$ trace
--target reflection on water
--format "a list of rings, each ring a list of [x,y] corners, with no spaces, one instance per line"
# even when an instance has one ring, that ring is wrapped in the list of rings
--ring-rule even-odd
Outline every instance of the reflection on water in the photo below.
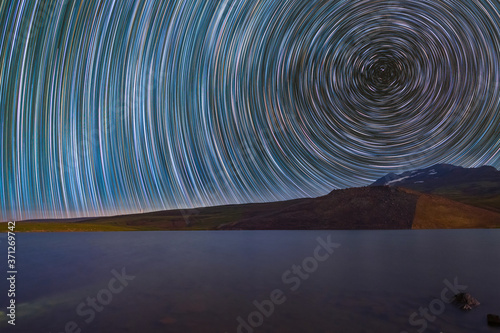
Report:
[[[415,332],[427,324],[426,332],[491,332],[486,323],[486,313],[500,313],[500,267],[500,230],[429,230],[425,231],[254,231],[63,233],[45,233],[19,234],[17,242],[18,281],[16,329],[7,324],[4,315],[0,319],[0,332],[62,332],[80,329],[84,332],[229,332],[261,332]],[[482,303],[478,308],[466,314],[450,304],[428,320],[418,315],[418,324],[410,325],[409,320],[412,313],[429,307],[433,300],[439,299],[446,279],[453,282],[454,278]],[[318,240],[340,244],[329,252]],[[0,297],[0,304],[5,313],[7,297]],[[1,290],[8,290],[6,281],[1,281]],[[3,248],[5,235],[1,235]]]

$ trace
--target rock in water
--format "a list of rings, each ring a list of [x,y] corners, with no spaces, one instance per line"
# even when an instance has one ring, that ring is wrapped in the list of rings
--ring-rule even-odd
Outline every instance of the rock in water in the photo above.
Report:
[[[454,298],[453,302],[457,304],[463,310],[470,310],[474,307],[478,306],[480,303],[468,293],[459,293],[454,296]]]
[[[488,325],[493,326],[500,326],[500,316],[492,314],[488,314],[487,317]]]

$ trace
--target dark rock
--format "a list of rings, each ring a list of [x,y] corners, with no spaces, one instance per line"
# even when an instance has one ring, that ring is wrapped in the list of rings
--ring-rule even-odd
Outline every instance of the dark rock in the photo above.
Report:
[[[466,311],[470,310],[474,307],[475,307],[481,304],[480,303],[468,293],[459,293],[454,296],[454,298],[453,302],[457,304],[462,310],[466,310]]]
[[[488,325],[493,326],[500,326],[500,316],[492,314],[488,314],[487,317]]]

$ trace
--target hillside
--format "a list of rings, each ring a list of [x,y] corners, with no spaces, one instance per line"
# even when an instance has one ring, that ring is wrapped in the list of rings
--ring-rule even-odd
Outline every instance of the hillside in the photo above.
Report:
[[[495,228],[500,226],[500,171],[488,166],[477,168],[464,168],[446,164],[439,164],[428,168],[408,171],[398,174],[388,174],[367,187],[354,188],[335,190],[325,196],[292,200],[279,202],[229,205],[181,210],[171,210],[129,215],[81,219],[29,221],[17,222],[16,231],[92,231],[183,230],[252,230],[287,229],[292,230],[325,229],[417,229],[440,228]]]
[[[236,221],[276,211],[285,208],[307,198],[287,201],[264,203],[257,203],[208,207],[188,209],[184,210],[180,209],[160,211],[138,214],[125,215],[80,219],[76,222],[72,219],[24,221],[16,222],[16,231],[21,232],[26,231],[30,231],[34,232],[39,231],[66,231],[70,232],[85,231],[144,231],[167,230],[207,230],[214,229],[224,223]]]
[[[261,215],[224,225],[218,229],[243,229],[247,230],[258,229],[410,229],[413,221],[418,195],[400,189],[387,187],[365,187],[340,190],[336,190],[325,196],[301,201],[295,204],[270,214]]]
[[[446,198],[434,195],[422,194],[417,203],[416,211],[411,229],[446,229],[469,228],[496,228],[500,227],[500,213],[477,207],[460,203]]]
[[[500,214],[495,212],[461,203],[439,196],[426,194],[403,188],[384,186],[340,190],[334,191],[327,196],[311,199],[307,202],[301,202],[280,211],[264,216],[259,216],[221,226],[222,230],[235,229],[251,230],[256,229],[341,229],[345,230],[354,229],[437,229],[460,228],[495,228],[500,227]]]
[[[465,204],[435,195],[421,193],[410,189],[388,186],[371,186],[367,187],[336,190],[324,196],[269,203],[219,206],[185,210],[173,210],[139,214],[97,218],[69,222],[64,220],[54,221],[34,221],[18,222],[16,228],[17,232],[28,231],[102,231],[173,230],[286,230],[341,229],[345,230],[362,229],[412,229],[453,228],[493,228],[500,227],[500,213]]]

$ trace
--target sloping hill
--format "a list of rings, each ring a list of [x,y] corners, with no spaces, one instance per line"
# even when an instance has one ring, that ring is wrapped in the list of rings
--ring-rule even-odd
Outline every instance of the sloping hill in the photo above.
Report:
[[[500,228],[500,213],[494,211],[472,206],[432,194],[425,194],[411,189],[389,186],[371,186],[360,188],[353,188],[333,191],[327,195],[316,198],[308,198],[279,202],[256,204],[231,205],[184,210],[159,211],[150,213],[86,219],[77,221],[47,221],[17,222],[16,231],[82,231],[157,230],[272,230],[355,229],[412,229],[455,228]]]
[[[298,199],[286,201],[265,203],[257,203],[208,207],[188,209],[178,209],[126,215],[80,219],[63,219],[47,220],[17,221],[16,226],[16,232],[30,231],[35,232],[51,231],[55,232],[64,231],[72,232],[79,231],[138,231],[181,230],[210,230],[215,228],[224,223],[231,222],[277,211],[307,199]]]
[[[305,200],[275,212],[246,219],[223,225],[218,228],[223,230],[236,229],[252,230],[257,229],[263,230],[270,229],[395,229],[410,229],[413,221],[418,195],[400,189],[387,187],[366,187],[341,190],[336,190],[325,196]]]
[[[417,203],[416,211],[412,226],[412,229],[446,229],[469,228],[500,228],[500,213],[464,204],[439,196],[425,194],[421,195]]]
[[[223,225],[219,229],[227,230],[244,229],[242,230],[293,229],[411,229],[482,228],[491,228],[500,227],[500,214],[495,212],[464,204],[438,196],[426,194],[403,188],[384,186],[356,188],[334,191],[326,196],[312,199],[290,206],[285,209],[262,216],[258,216]]]

